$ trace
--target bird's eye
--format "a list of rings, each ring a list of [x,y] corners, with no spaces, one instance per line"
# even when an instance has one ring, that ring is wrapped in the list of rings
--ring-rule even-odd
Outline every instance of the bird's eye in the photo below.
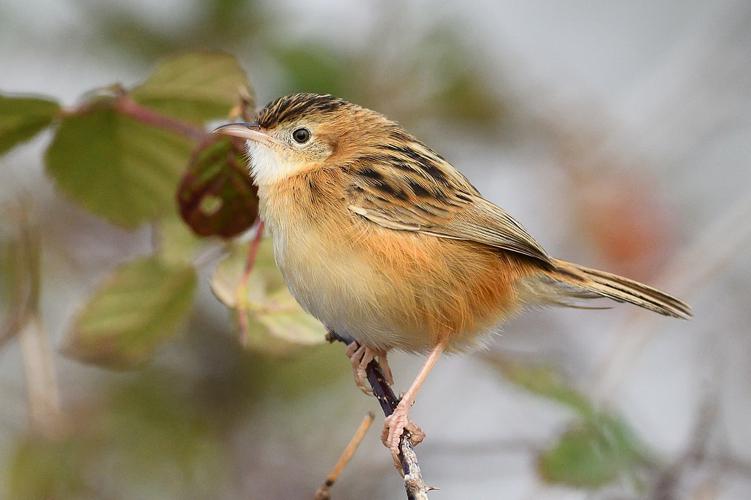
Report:
[[[306,128],[299,128],[295,130],[292,134],[293,138],[297,143],[302,144],[306,143],[310,138],[311,132]]]

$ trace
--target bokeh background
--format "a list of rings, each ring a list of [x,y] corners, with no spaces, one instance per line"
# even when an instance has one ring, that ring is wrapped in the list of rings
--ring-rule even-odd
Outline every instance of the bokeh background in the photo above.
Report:
[[[638,278],[676,293],[694,306],[695,318],[689,322],[670,320],[622,306],[603,311],[539,310],[506,324],[486,350],[441,361],[418,400],[412,416],[429,435],[418,451],[426,482],[441,488],[430,498],[583,499],[751,499],[751,267],[751,4],[743,1],[480,1],[474,2],[166,0],[125,2],[90,0],[0,1],[0,87],[3,91],[52,95],[71,106],[89,89],[117,82],[129,85],[143,79],[159,58],[185,49],[217,48],[235,54],[248,72],[260,104],[292,90],[331,92],[383,112],[404,124],[465,172],[484,195],[517,216],[553,255]],[[310,498],[366,411],[378,408],[354,388],[341,346],[319,346],[276,357],[242,348],[224,307],[209,293],[205,269],[195,309],[180,335],[160,349],[154,359],[134,371],[109,371],[67,359],[57,349],[74,313],[113,266],[149,250],[150,230],[120,230],[65,200],[46,177],[40,159],[49,134],[0,158],[0,204],[13,207],[20,197],[30,204],[42,234],[41,325],[31,326],[50,340],[52,365],[42,369],[47,394],[30,394],[30,377],[39,376],[33,336],[8,339],[0,348],[0,494],[6,498],[189,499]],[[618,416],[645,452],[637,462],[594,450],[596,475],[605,464],[605,478],[575,487],[543,474],[539,460],[579,418],[568,405],[525,389],[515,363],[543,365],[596,408]],[[334,489],[334,498],[401,499],[402,486],[374,428]],[[422,359],[398,354],[392,357],[399,388],[406,389]],[[34,430],[36,419],[75,421],[63,437],[47,438]],[[586,449],[570,455],[563,468],[593,457]],[[0,224],[10,230],[18,220],[5,214]]]

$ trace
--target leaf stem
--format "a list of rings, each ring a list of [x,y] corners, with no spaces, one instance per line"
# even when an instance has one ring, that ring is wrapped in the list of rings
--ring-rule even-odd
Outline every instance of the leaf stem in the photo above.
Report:
[[[235,311],[237,315],[237,319],[240,329],[242,345],[247,346],[250,336],[247,314],[248,307],[247,300],[247,288],[251,272],[252,272],[264,230],[264,222],[259,220],[254,237],[250,242],[246,259],[244,271],[235,291],[236,301],[236,306]]]
[[[200,141],[206,138],[207,132],[201,128],[159,113],[141,105],[134,100],[127,94],[122,94],[115,101],[115,109],[119,112],[136,120],[149,125],[174,132],[196,141]]]

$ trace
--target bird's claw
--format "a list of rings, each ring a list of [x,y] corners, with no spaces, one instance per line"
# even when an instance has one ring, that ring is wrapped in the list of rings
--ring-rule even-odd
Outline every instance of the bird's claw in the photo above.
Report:
[[[346,354],[350,360],[356,385],[362,391],[367,395],[372,395],[372,390],[367,383],[366,366],[375,358],[375,352],[367,347],[359,344],[353,341],[347,348]]]
[[[409,407],[400,403],[396,408],[392,414],[385,418],[384,423],[384,427],[381,434],[381,438],[383,445],[390,449],[395,465],[400,469],[400,465],[399,457],[400,451],[399,447],[400,439],[405,430],[409,432],[409,438],[412,446],[416,446],[424,440],[426,435],[422,429],[409,419],[408,415]]]
[[[362,345],[355,341],[349,344],[346,351],[346,355],[350,360],[356,385],[367,395],[372,395],[373,393],[367,382],[367,377],[366,368],[370,362],[376,359],[381,367],[384,378],[389,385],[393,385],[393,376],[387,358],[385,351],[381,351]]]

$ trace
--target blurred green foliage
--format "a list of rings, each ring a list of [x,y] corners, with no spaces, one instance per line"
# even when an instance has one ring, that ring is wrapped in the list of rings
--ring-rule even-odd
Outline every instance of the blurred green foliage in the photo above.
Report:
[[[166,55],[188,50],[221,49],[237,49],[246,42],[251,42],[271,32],[270,26],[278,26],[278,21],[272,19],[264,3],[254,0],[193,0],[185,2],[179,24],[168,28],[154,23],[148,12],[128,4],[104,4],[93,0],[78,0],[80,11],[90,20],[94,40],[105,43],[113,50],[128,56],[151,61]]]
[[[619,479],[635,479],[639,468],[647,463],[643,450],[636,437],[623,421],[608,415],[600,415],[596,418],[589,418],[572,424],[559,438],[558,442],[539,456],[538,467],[542,478],[548,482],[564,484],[580,488],[599,488]]]
[[[165,262],[155,256],[132,261],[118,268],[96,292],[77,317],[62,349],[66,354],[80,360],[112,367],[129,367],[148,360],[156,348],[173,334],[191,306],[196,286],[196,274],[194,268],[186,263]]]
[[[0,95],[0,154],[4,153],[16,145],[31,138],[49,125],[56,116],[59,110],[59,105],[52,100],[37,98],[4,96]]]
[[[575,418],[554,444],[538,456],[538,469],[542,478],[549,482],[584,488],[598,488],[620,479],[637,479],[644,466],[652,460],[636,435],[621,418],[606,410],[597,408],[588,397],[576,389],[560,372],[549,365],[509,358],[498,355],[485,357],[486,362],[497,371],[508,381],[536,395],[565,406],[574,413]]]
[[[199,406],[189,404],[188,395],[180,392],[181,382],[146,373],[132,382],[113,389],[108,401],[95,408],[83,409],[69,429],[58,438],[46,439],[32,435],[18,444],[11,467],[11,479],[8,489],[9,498],[24,499],[58,498],[62,499],[107,498],[160,498],[154,492],[174,498],[210,498],[227,480],[220,444],[221,431]]]

